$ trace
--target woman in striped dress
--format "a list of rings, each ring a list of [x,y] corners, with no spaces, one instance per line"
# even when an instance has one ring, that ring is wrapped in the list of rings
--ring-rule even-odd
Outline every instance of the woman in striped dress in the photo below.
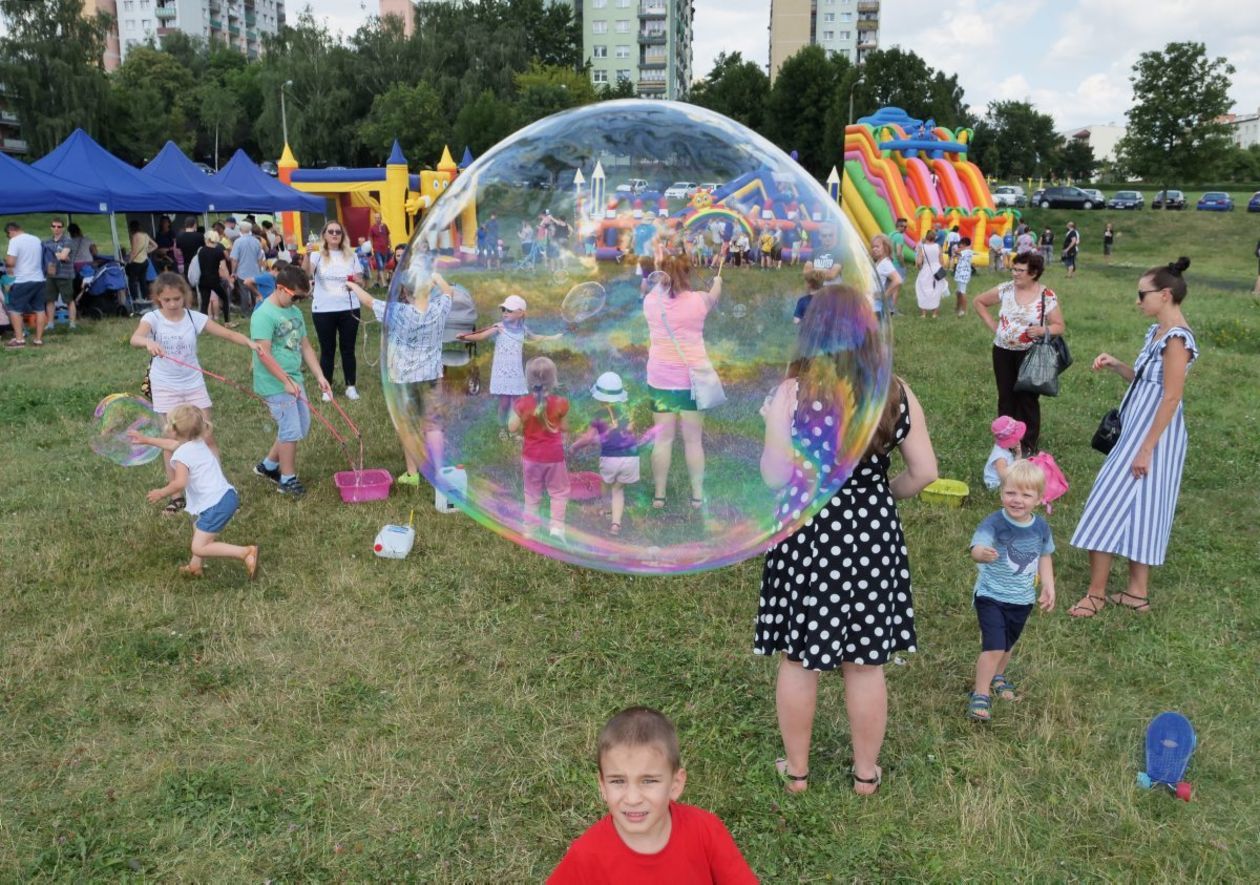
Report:
[[[1182,399],[1186,376],[1199,351],[1180,308],[1187,291],[1182,274],[1191,262],[1183,257],[1164,267],[1153,268],[1140,278],[1137,295],[1140,312],[1157,322],[1147,331],[1145,342],[1132,369],[1104,352],[1093,361],[1093,370],[1111,369],[1131,383],[1121,407],[1121,434],[1095,481],[1070,544],[1090,551],[1090,582],[1086,595],[1068,611],[1073,617],[1093,617],[1109,602],[1142,612],[1149,611],[1148,582],[1151,567],[1163,564],[1174,515],[1187,446]],[[1128,587],[1117,594],[1105,594],[1112,560],[1116,554],[1129,559]]]

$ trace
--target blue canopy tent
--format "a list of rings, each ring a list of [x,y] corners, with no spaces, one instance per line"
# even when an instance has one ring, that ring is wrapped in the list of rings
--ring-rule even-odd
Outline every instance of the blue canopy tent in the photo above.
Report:
[[[296,211],[316,213],[324,213],[327,207],[323,198],[305,194],[269,176],[260,169],[242,150],[238,149],[227,163],[212,179],[240,195],[243,202],[231,207],[237,210],[250,210],[262,212]]]
[[[217,180],[217,176],[208,175],[195,165],[173,142],[168,140],[159,153],[140,170],[141,174],[161,187],[177,189],[184,193],[197,195],[203,201],[197,211],[204,213],[241,208],[246,195],[234,191],[223,182]]]
[[[54,212],[103,214],[109,211],[107,194],[92,187],[68,182],[0,153],[0,206],[0,213],[8,215],[38,212]]]

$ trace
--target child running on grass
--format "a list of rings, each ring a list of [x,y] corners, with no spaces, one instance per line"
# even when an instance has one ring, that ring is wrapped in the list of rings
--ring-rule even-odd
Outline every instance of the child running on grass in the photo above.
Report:
[[[1004,676],[1013,650],[1036,600],[1044,612],[1052,611],[1056,602],[1052,557],[1055,548],[1048,523],[1034,511],[1045,490],[1045,475],[1040,467],[1026,460],[1018,460],[1007,469],[1001,487],[1003,509],[985,517],[971,539],[971,557],[979,565],[973,600],[981,631],[982,651],[977,661],[974,687],[969,699],[968,718],[988,722],[992,717],[990,691],[1005,701],[1017,701],[1015,686]],[[1039,576],[1041,585],[1040,597],[1036,596],[1035,582]]]
[[[196,518],[191,545],[191,558],[188,564],[180,567],[181,574],[197,578],[204,577],[203,565],[206,558],[228,558],[242,560],[249,578],[255,578],[258,564],[258,546],[239,546],[216,541],[239,507],[238,493],[224,475],[217,457],[205,440],[211,428],[202,410],[193,405],[183,404],[173,408],[167,415],[164,438],[148,437],[133,431],[128,434],[132,442],[157,447],[170,454],[174,476],[166,486],[149,491],[146,496],[149,503],[155,504],[175,493],[183,491],[188,513]]]
[[[146,349],[151,356],[148,373],[154,409],[163,420],[177,406],[187,404],[196,406],[204,411],[206,422],[205,443],[217,458],[219,450],[210,427],[212,404],[198,358],[198,336],[205,332],[256,352],[261,345],[211,320],[206,314],[185,307],[193,298],[192,288],[180,274],[164,271],[156,277],[149,290],[150,298],[157,308],[142,315],[130,339],[131,346]],[[161,512],[168,515],[176,514],[185,508],[185,498],[176,495]],[[170,449],[162,449],[168,481],[174,478]]]
[[[589,427],[571,446],[571,450],[577,450],[598,441],[600,448],[599,471],[603,484],[610,489],[611,505],[610,535],[616,536],[621,533],[626,485],[638,483],[640,479],[640,462],[638,442],[631,418],[625,406],[628,397],[619,375],[614,372],[606,372],[600,375],[591,389],[592,398],[605,406],[590,423]]]
[[[599,734],[597,756],[599,793],[609,812],[575,841],[547,880],[548,885],[661,885],[665,883],[714,883],[718,885],[749,885],[758,881],[722,821],[710,812],[678,802],[686,783],[686,771],[681,765],[678,737],[671,721],[658,711],[636,706],[620,712],[605,725]]]
[[[526,528],[531,531],[540,524],[539,514],[542,495],[545,489],[550,499],[549,536],[560,541],[565,541],[565,515],[570,489],[570,481],[565,460],[563,439],[569,407],[568,399],[552,394],[557,382],[557,369],[553,361],[546,357],[534,357],[525,368],[525,377],[530,393],[516,401],[508,423],[510,433],[523,432],[522,463]]]
[[[277,436],[266,457],[254,467],[255,474],[275,482],[280,492],[293,498],[301,498],[306,490],[297,477],[296,458],[297,443],[309,433],[310,413],[303,385],[302,362],[310,369],[322,391],[329,395],[331,389],[308,338],[303,313],[294,303],[310,296],[310,280],[308,274],[300,267],[292,265],[280,269],[276,277],[276,290],[252,313],[250,325],[251,338],[262,345],[253,358],[253,390],[264,399],[277,426]]]

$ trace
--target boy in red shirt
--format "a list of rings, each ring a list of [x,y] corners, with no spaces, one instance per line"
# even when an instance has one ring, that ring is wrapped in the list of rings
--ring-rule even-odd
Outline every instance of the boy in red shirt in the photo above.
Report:
[[[671,885],[744,885],[758,882],[723,823],[709,811],[677,802],[686,783],[686,773],[680,764],[679,745],[673,724],[662,714],[646,707],[632,707],[616,715],[601,730],[598,743],[599,790],[610,812],[575,841],[548,880],[548,885],[660,885],[667,882]]]

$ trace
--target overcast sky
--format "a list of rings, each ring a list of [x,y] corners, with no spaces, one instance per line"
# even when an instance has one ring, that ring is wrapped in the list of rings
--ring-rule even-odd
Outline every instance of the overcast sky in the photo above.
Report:
[[[1225,56],[1237,68],[1231,92],[1235,112],[1254,114],[1260,107],[1260,4],[1252,0],[1015,0],[951,0],[945,3],[927,3],[920,0],[882,0],[880,44],[913,50],[938,70],[958,74],[968,102],[979,112],[993,99],[1029,100],[1041,111],[1051,114],[1062,129],[1097,123],[1122,123],[1131,98],[1130,70],[1139,53],[1182,39],[1205,42],[1210,57]],[[708,73],[718,53],[736,51],[764,66],[768,59],[769,0],[695,0],[694,67],[697,78]],[[313,11],[333,29],[349,33],[380,8],[377,0],[307,0]],[[304,4],[299,0],[288,5],[291,15]]]

